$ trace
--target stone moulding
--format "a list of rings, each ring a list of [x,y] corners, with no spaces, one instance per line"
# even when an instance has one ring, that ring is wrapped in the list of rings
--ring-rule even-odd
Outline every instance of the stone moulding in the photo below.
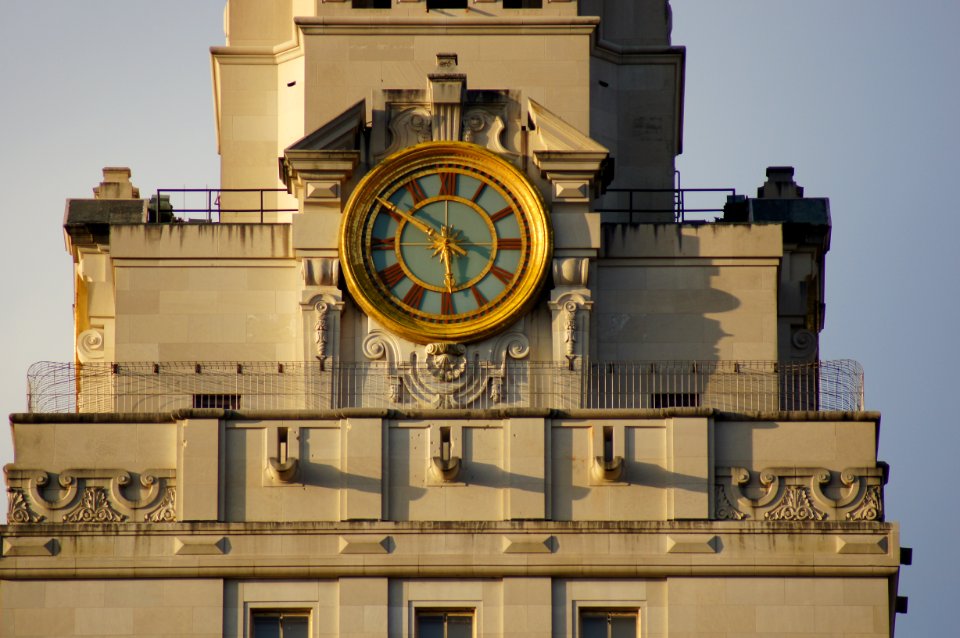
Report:
[[[814,467],[773,467],[754,472],[742,467],[717,467],[713,516],[720,520],[741,520],[749,518],[773,521],[883,521],[883,504],[882,487],[886,480],[885,467],[849,467],[840,472]]]
[[[169,525],[115,524],[107,535],[98,525],[83,524],[37,529],[18,526],[1,527],[5,554],[0,563],[0,579],[50,578],[159,578],[188,577],[235,578],[238,573],[254,573],[260,578],[318,578],[356,576],[479,578],[518,576],[589,578],[659,578],[667,576],[710,576],[779,575],[872,577],[896,575],[899,565],[898,527],[892,524],[837,521],[778,523],[748,521],[600,522],[393,522],[205,523],[173,523]],[[776,564],[767,562],[771,545],[803,549],[778,555]],[[608,547],[601,560],[589,548]]]
[[[136,475],[125,470],[115,469],[68,469],[56,475],[42,470],[15,467],[11,464],[4,467],[8,488],[8,520],[11,525],[45,522],[83,523],[111,523],[142,520],[149,522],[173,522],[175,518],[176,483],[175,470],[159,469],[147,470]],[[134,475],[138,484],[138,495],[129,499],[127,494],[134,486]],[[51,484],[51,476],[55,476],[56,484]]]

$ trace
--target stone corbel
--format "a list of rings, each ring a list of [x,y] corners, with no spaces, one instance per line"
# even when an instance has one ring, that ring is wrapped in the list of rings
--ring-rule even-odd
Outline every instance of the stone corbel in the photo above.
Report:
[[[264,449],[266,453],[266,477],[265,486],[274,486],[295,484],[300,475],[300,428],[296,426],[279,425],[280,426],[264,428]]]
[[[541,171],[541,176],[550,182],[552,199],[556,203],[587,203],[599,195],[603,167],[609,155],[608,149],[598,143],[534,100],[528,100],[528,112],[533,135],[532,143],[534,164]]]
[[[462,448],[462,428],[458,426],[446,426],[432,425],[429,432],[430,438],[431,461],[429,471],[434,481],[445,483],[455,482],[459,476],[462,468],[461,457],[454,454],[454,450]]]
[[[314,210],[331,209],[340,210],[344,185],[349,181],[360,161],[360,151],[344,150],[323,150],[287,149],[281,161],[281,177],[288,191],[297,198],[299,205],[299,212],[304,213]]]
[[[591,426],[591,439],[593,450],[593,455],[592,471],[594,479],[598,482],[608,483],[613,482],[623,482],[625,474],[624,449],[625,451],[623,426]]]

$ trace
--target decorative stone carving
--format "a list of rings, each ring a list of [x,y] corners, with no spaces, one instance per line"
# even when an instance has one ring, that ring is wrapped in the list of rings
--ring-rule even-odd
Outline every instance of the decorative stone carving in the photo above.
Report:
[[[168,487],[165,491],[162,499],[159,505],[154,509],[144,515],[144,520],[148,522],[160,523],[161,522],[176,522],[176,490],[172,487]]]
[[[454,343],[433,343],[426,346],[426,363],[428,373],[436,379],[442,381],[450,382],[461,378],[466,368],[467,363],[465,355],[466,349],[465,345]]]
[[[575,301],[566,301],[562,307],[563,336],[565,355],[568,360],[572,360],[576,357],[575,352],[577,337],[577,324],[576,320],[578,305]]]
[[[462,124],[463,136],[463,141],[481,145],[499,154],[512,154],[502,143],[501,137],[506,128],[502,116],[483,108],[475,108],[467,109],[464,115]]]
[[[10,524],[23,524],[42,522],[46,518],[32,511],[21,490],[8,490],[8,508],[7,519]]]
[[[322,361],[326,358],[326,354],[328,335],[328,328],[327,315],[329,311],[329,305],[321,300],[314,305],[316,315],[315,330],[316,358]]]
[[[388,127],[390,134],[390,145],[382,155],[386,156],[410,146],[433,139],[432,130],[432,116],[430,110],[423,105],[401,107],[391,111]]]
[[[803,329],[798,329],[793,331],[791,338],[792,351],[791,354],[794,358],[807,358],[813,356],[817,352],[818,346],[818,338],[816,334],[809,330]]]
[[[730,502],[723,485],[717,485],[715,492],[715,517],[719,520],[742,520],[748,516],[740,511]]]
[[[576,289],[576,291],[555,292],[555,298],[547,303],[553,314],[554,338],[554,358],[558,361],[565,361],[570,369],[574,370],[576,360],[584,356],[582,344],[589,344],[589,313],[592,308],[593,302],[588,298],[589,290],[583,289]]]
[[[128,498],[124,491],[134,483],[133,475],[125,470],[111,469],[72,469],[61,472],[57,477],[57,488],[51,498],[48,489],[50,475],[42,470],[24,469],[9,465],[5,468],[10,491],[8,519],[12,522],[37,522],[43,520],[53,520],[53,514],[59,510],[70,510],[59,519],[65,522],[118,522],[124,520],[138,520],[163,508],[165,500],[173,495],[168,491],[174,487],[175,471],[155,469],[139,473],[137,498]],[[113,517],[111,512],[121,518]]]
[[[362,353],[369,359],[383,362],[383,367],[370,369],[369,375],[385,375],[387,383],[385,389],[390,403],[409,403],[436,408],[461,408],[476,404],[487,405],[499,404],[504,398],[503,388],[508,372],[508,361],[526,358],[530,351],[529,341],[522,332],[508,332],[492,342],[485,342],[471,349],[460,343],[435,343],[424,346],[402,343],[395,337],[376,327],[362,342]],[[489,348],[487,357],[481,360],[479,350]]]
[[[778,521],[820,521],[826,518],[826,514],[816,509],[811,502],[807,488],[798,486],[788,486],[778,504],[772,509],[764,514],[765,520]]]
[[[855,521],[879,521],[883,520],[883,513],[882,490],[881,485],[872,485],[866,488],[866,492],[859,505],[845,515],[846,520]]]
[[[81,363],[88,363],[94,361],[103,360],[105,352],[105,341],[102,329],[96,328],[92,328],[81,333],[77,337],[77,355]]]
[[[101,523],[122,522],[128,518],[112,508],[108,500],[106,490],[100,487],[88,487],[84,491],[79,505],[63,517],[63,522],[84,523]]]
[[[838,474],[824,468],[787,467],[781,468],[766,468],[757,474],[757,482],[753,482],[753,474],[745,468],[716,468],[717,479],[715,509],[717,518],[728,518],[732,512],[739,512],[745,517],[761,518],[767,520],[883,520],[882,485],[886,479],[885,467],[847,468]]]

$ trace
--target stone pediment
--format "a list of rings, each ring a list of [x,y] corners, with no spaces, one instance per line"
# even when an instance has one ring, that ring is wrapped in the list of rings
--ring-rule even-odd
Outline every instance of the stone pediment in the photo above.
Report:
[[[366,100],[360,100],[342,113],[316,130],[290,145],[285,151],[319,150],[360,151],[363,136],[366,130]]]

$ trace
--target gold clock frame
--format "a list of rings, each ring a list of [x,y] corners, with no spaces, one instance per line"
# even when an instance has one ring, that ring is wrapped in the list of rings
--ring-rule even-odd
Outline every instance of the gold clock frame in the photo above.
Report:
[[[360,308],[391,332],[416,343],[447,342],[473,342],[489,337],[504,330],[530,309],[547,277],[552,256],[552,226],[540,192],[518,168],[483,147],[463,142],[424,142],[390,155],[363,177],[352,193],[344,208],[338,240],[341,268],[348,288]],[[418,317],[396,304],[395,296],[385,292],[369,270],[368,254],[371,249],[366,231],[367,221],[379,209],[378,198],[407,178],[434,169],[438,172],[445,166],[477,171],[504,190],[517,205],[518,213],[526,224],[528,232],[527,251],[522,255],[521,272],[512,285],[481,309],[464,315],[477,315],[471,317],[455,314],[448,320],[439,315],[429,318]]]

